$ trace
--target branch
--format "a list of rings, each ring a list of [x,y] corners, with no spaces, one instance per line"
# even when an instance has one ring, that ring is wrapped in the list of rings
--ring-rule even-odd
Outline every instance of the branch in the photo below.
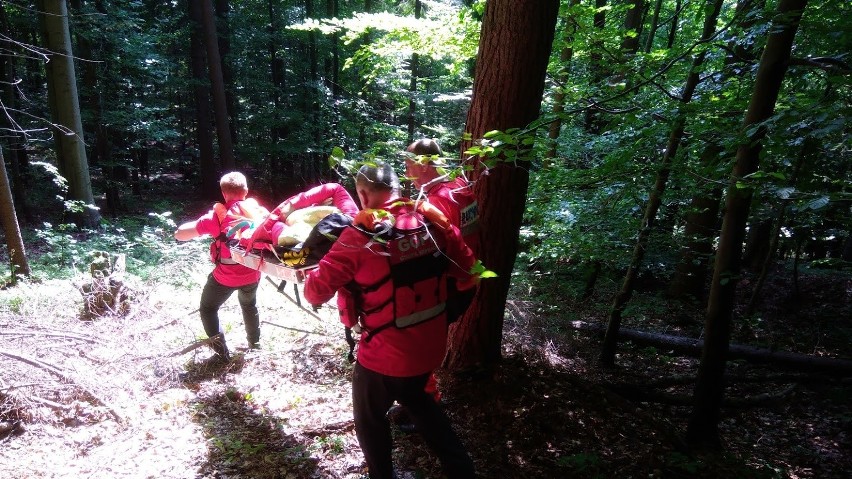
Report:
[[[54,365],[40,361],[36,359],[27,357],[1,350],[0,355],[26,363],[37,368],[45,370],[55,375],[61,379],[73,384],[81,389],[92,398],[97,405],[105,407],[115,420],[120,423],[124,422],[122,417],[105,401],[97,396],[91,391],[81,385],[70,376]]]
[[[845,75],[852,74],[852,68],[846,63],[838,59],[830,57],[818,57],[816,58],[791,58],[789,61],[789,65],[806,66],[817,68],[832,73]]]

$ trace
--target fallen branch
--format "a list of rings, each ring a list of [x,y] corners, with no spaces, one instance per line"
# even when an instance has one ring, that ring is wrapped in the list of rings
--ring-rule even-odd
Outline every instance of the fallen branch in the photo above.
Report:
[[[821,357],[811,355],[766,349],[743,345],[730,344],[727,360],[743,359],[758,363],[770,363],[783,366],[820,372],[829,374],[852,375],[852,360],[836,358]],[[694,357],[700,357],[704,345],[703,340],[670,335],[659,333],[652,333],[621,328],[617,336],[621,340],[629,340],[637,344],[657,347]],[[573,328],[602,334],[606,331],[603,326],[581,321],[574,321],[570,323]]]
[[[0,332],[0,336],[7,335],[32,336],[58,337],[75,339],[91,343],[104,344],[101,340],[91,337],[79,335],[73,333],[61,332],[54,333],[37,330],[4,330]]]
[[[104,400],[100,398],[91,391],[83,386],[62,370],[51,364],[40,361],[36,359],[27,357],[1,350],[0,355],[23,362],[32,366],[45,370],[78,387],[91,397],[96,404],[106,408],[116,421],[121,423],[125,420]]]
[[[201,347],[205,345],[209,345],[220,335],[215,335],[206,339],[198,340],[178,351],[173,352],[168,355],[169,357],[173,357],[182,355],[192,351]]]
[[[354,429],[354,420],[350,419],[330,424],[327,424],[319,428],[307,430],[303,430],[301,434],[308,437],[318,437],[327,435],[329,433],[337,433],[350,431]]]
[[[630,400],[638,402],[650,402],[678,406],[692,406],[695,398],[691,395],[667,393],[646,388],[638,385],[616,384],[609,384],[607,388]],[[794,384],[778,392],[742,397],[727,397],[723,399],[722,406],[728,408],[778,407],[790,398],[796,387]]]

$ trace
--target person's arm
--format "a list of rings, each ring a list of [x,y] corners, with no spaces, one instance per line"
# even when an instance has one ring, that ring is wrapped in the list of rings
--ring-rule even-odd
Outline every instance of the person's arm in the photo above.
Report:
[[[306,191],[293,196],[282,202],[274,212],[283,220],[291,213],[295,210],[317,205],[328,204],[332,204],[344,213],[353,217],[358,212],[358,208],[351,196],[342,185],[335,183],[328,183],[317,186]]]
[[[446,241],[444,252],[450,260],[450,265],[447,273],[451,276],[462,282],[468,283],[476,280],[470,271],[476,262],[476,259],[472,251],[466,244],[461,236],[459,229],[452,224],[448,229],[442,230],[435,228],[429,228],[436,233],[440,232],[445,235]]]
[[[178,227],[174,234],[175,239],[179,241],[187,241],[195,238],[202,235],[197,231],[197,226],[198,220],[187,222]]]
[[[330,300],[338,290],[351,282],[354,278],[359,266],[358,257],[364,241],[363,236],[350,228],[347,228],[325,256],[320,261],[318,267],[309,273],[306,278],[303,289],[303,295],[306,301],[314,306],[322,304]]]

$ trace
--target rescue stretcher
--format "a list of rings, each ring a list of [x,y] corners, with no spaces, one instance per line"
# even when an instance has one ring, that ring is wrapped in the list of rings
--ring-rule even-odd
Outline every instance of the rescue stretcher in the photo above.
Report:
[[[277,291],[283,295],[298,307],[312,316],[316,316],[316,308],[310,309],[303,305],[299,291],[298,285],[304,283],[307,274],[318,267],[318,262],[310,259],[306,251],[301,251],[290,249],[283,249],[280,253],[267,249],[253,249],[249,250],[238,244],[229,245],[231,257],[235,262],[252,269],[257,270],[266,275],[268,281],[276,287]],[[293,283],[293,295],[288,294],[285,289],[287,283]],[[277,284],[272,278],[280,279]]]

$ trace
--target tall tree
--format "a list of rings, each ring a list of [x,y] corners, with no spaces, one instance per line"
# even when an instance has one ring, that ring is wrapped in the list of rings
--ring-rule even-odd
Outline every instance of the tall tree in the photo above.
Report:
[[[213,145],[212,122],[210,102],[210,91],[208,77],[206,73],[206,58],[203,40],[203,34],[200,2],[188,0],[188,12],[191,23],[190,42],[190,68],[193,80],[193,93],[195,105],[196,126],[195,130],[196,142],[198,147],[199,161],[198,167],[200,172],[202,196],[206,199],[215,200],[221,195],[218,185],[218,174],[215,163]]]
[[[53,116],[55,141],[60,172],[67,179],[69,199],[82,203],[82,209],[73,213],[74,220],[84,226],[94,226],[100,221],[100,215],[94,205],[94,201],[84,139],[76,80],[66,2],[62,0],[38,0],[37,5],[45,45],[48,50],[45,68],[48,86],[48,96]]]
[[[236,167],[230,123],[230,115],[228,110],[223,73],[222,61],[219,49],[219,42],[212,4],[210,0],[201,0],[201,18],[204,35],[203,40],[207,56],[207,62],[212,94],[221,167],[223,171],[230,171]]]
[[[219,53],[222,66],[222,74],[225,91],[226,103],[229,114],[229,125],[232,142],[238,144],[238,106],[237,98],[234,91],[234,76],[231,55],[231,51],[230,0],[215,0],[215,7]]]
[[[29,276],[30,270],[25,249],[13,202],[12,193],[3,157],[2,150],[0,150],[0,221],[2,225],[9,253],[11,266],[11,279],[13,283],[16,282],[19,276]]]
[[[474,138],[481,138],[489,131],[525,127],[538,117],[542,98],[546,69],[551,51],[559,5],[559,0],[492,0],[486,3],[475,70],[472,102],[467,116],[466,131]],[[526,200],[529,162],[521,159],[516,162],[503,162],[485,174],[476,175],[476,192],[480,208],[480,234],[483,238],[482,261],[490,269],[498,273],[498,278],[484,280],[480,285],[474,302],[452,332],[446,364],[450,369],[463,369],[476,366],[491,367],[501,356],[502,330],[505,305],[518,246],[519,230]]]
[[[409,87],[408,129],[407,127],[408,134],[407,143],[411,143],[414,139],[416,123],[418,69],[419,65],[419,55],[415,50],[410,59],[410,71],[411,73]],[[422,4],[420,0],[414,0],[414,13],[415,19],[420,20],[421,14]]]
[[[660,207],[674,160],[684,135],[687,119],[686,113],[681,110],[676,114],[653,188],[650,193],[631,260],[620,291],[615,298],[610,312],[608,325],[601,352],[600,359],[603,364],[612,365],[614,361],[617,338],[624,309],[633,293],[638,275],[649,241],[651,230]],[[700,81],[701,67],[706,57],[707,51],[702,49],[694,58],[680,98],[681,106],[689,103]],[[724,0],[706,0],[706,14],[700,43],[709,42],[715,32],[717,20]]]
[[[558,142],[562,126],[562,118],[564,111],[569,68],[569,64],[574,55],[574,36],[576,32],[578,23],[574,16],[573,7],[579,3],[579,0],[569,0],[568,13],[565,19],[565,24],[563,36],[563,45],[560,51],[559,68],[555,79],[556,85],[553,100],[553,112],[554,118],[549,127],[548,136],[550,142],[548,150],[546,154],[546,158],[554,158],[557,156]]]
[[[742,127],[746,139],[737,149],[736,160],[727,190],[724,219],[715,261],[713,278],[706,312],[704,332],[705,340],[694,395],[694,405],[687,429],[687,438],[691,443],[717,446],[719,442],[718,426],[719,414],[724,392],[724,379],[735,296],[741,264],[742,245],[753,192],[752,188],[742,182],[758,169],[763,142],[767,132],[764,122],[772,116],[781,86],[788,67],[794,40],[807,0],[781,0],[760,61],[751,98]]]
[[[719,218],[723,189],[713,172],[717,172],[721,159],[735,154],[722,146],[722,138],[727,132],[737,130],[733,119],[735,111],[718,116],[714,126],[718,134],[705,136],[705,144],[699,158],[699,167],[709,179],[706,184],[699,187],[691,200],[685,216],[684,233],[685,242],[680,254],[680,259],[671,278],[667,294],[671,298],[691,297],[705,299],[707,274],[714,247],[714,239],[718,236]],[[754,14],[763,8],[764,0],[744,0],[737,2],[736,11],[737,25],[742,32],[729,41],[723,69],[716,81],[716,89],[723,90],[728,86],[732,77],[744,76],[747,70],[740,66],[756,61],[751,31],[758,16]],[[734,104],[741,108],[741,101]]]

